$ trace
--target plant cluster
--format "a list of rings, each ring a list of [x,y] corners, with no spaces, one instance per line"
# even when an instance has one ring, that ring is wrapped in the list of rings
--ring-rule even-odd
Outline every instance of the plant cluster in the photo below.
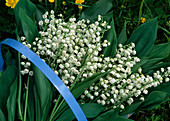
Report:
[[[49,15],[47,11],[43,16],[44,20],[39,21],[39,25],[41,26],[43,31],[39,31],[40,37],[35,38],[35,40],[32,45],[27,42],[25,37],[21,37],[22,43],[26,46],[31,49],[48,64],[53,70],[62,80],[66,84],[69,89],[71,89],[79,82],[83,81],[98,72],[110,72],[103,77],[98,81],[94,83],[82,94],[79,102],[83,104],[83,103],[92,102],[104,105],[107,105],[108,109],[120,107],[123,110],[127,104],[130,105],[135,102],[134,97],[139,97],[143,101],[145,100],[144,95],[148,94],[148,88],[155,87],[159,85],[164,82],[169,82],[170,67],[166,68],[167,69],[162,68],[151,76],[143,74],[140,66],[137,73],[132,73],[132,68],[141,61],[136,55],[135,44],[133,43],[126,45],[119,44],[116,53],[115,57],[106,57],[101,53],[104,49],[111,44],[106,40],[102,40],[105,31],[109,30],[111,26],[109,26],[105,20],[104,22],[102,16],[98,15],[98,20],[91,24],[89,20],[82,19],[76,22],[76,18],[70,18],[68,22],[64,21],[62,14],[58,15],[59,18],[56,19],[53,10],[51,10]],[[29,67],[31,66],[30,62],[25,62],[24,60],[20,63],[25,69],[21,71],[22,75],[28,74],[33,77],[33,71],[29,71]],[[20,58],[27,59],[23,54]]]

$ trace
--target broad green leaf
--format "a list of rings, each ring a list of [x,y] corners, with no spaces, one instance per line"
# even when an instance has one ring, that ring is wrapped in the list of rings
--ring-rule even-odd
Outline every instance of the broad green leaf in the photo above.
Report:
[[[24,10],[24,11],[26,14],[27,15],[31,18],[33,18],[31,19],[35,18],[36,6],[29,0],[19,0],[14,9],[14,12],[16,23],[18,33],[21,37],[22,33],[22,26],[21,21],[19,17],[19,8],[25,9]]]
[[[120,116],[117,116],[117,119],[114,121],[133,121],[135,120],[125,118]]]
[[[162,61],[166,62],[170,62],[170,55],[169,53],[168,57],[167,57]]]
[[[88,118],[94,118],[98,115],[103,111],[104,111],[105,107],[99,104],[93,103],[88,103],[86,104],[81,104],[80,106],[84,113],[87,119]],[[56,121],[62,121],[60,120],[65,121],[71,121],[75,119],[75,117],[73,113],[70,108],[68,109],[63,113],[62,114]]]
[[[90,19],[88,20],[93,21],[96,17],[97,19],[98,15],[104,15],[110,11],[113,6],[112,4],[112,0],[99,0],[99,1],[95,3],[95,4],[88,8],[84,11],[81,13],[83,14],[81,14],[79,19]]]
[[[143,69],[147,69],[158,63],[158,62],[162,60],[162,58],[154,58],[152,59],[148,59],[148,61],[144,64],[142,66]]]
[[[6,119],[4,114],[0,108],[0,121],[6,121]]]
[[[33,66],[34,76],[35,83],[35,87],[37,91],[37,94],[40,100],[39,99],[40,103],[42,116],[42,120],[46,120],[47,116],[49,113],[50,108],[52,104],[52,89],[51,84],[44,74],[35,66]]]
[[[169,43],[165,43],[156,45],[155,44],[151,50],[146,56],[150,58],[163,58],[161,59],[168,57],[168,56],[170,53],[170,42],[167,42]]]
[[[39,102],[34,100],[36,100],[36,98],[34,98],[34,88],[35,84],[34,86],[35,83],[33,77],[30,77],[29,85],[29,89],[28,102],[28,109],[27,113],[28,111],[28,116],[27,117],[28,121],[34,121],[35,119],[34,120],[36,109],[37,111],[36,107],[38,107],[35,102]],[[40,110],[40,105],[39,108]]]
[[[41,116],[42,116],[41,112],[42,112],[40,103],[40,99],[36,88],[35,87],[34,85],[33,91],[34,91],[35,105],[35,120],[37,121],[41,121]]]
[[[143,24],[137,28],[137,30],[135,31],[127,42],[127,44],[132,43],[130,42],[134,42],[136,45],[135,49],[137,53],[137,56],[140,57],[144,57],[149,53],[153,46],[155,39],[156,41],[157,33],[157,18],[156,18],[154,19],[153,19]]]
[[[104,112],[105,107],[100,104],[94,103],[89,103],[85,104],[82,104],[81,107],[84,113],[87,118],[93,118],[100,114],[103,110]]]
[[[143,74],[147,75],[151,75],[156,71],[154,70],[149,70]]]
[[[117,46],[117,37],[114,24],[114,22],[113,18],[111,24],[110,22],[111,28],[108,32],[106,38],[110,43],[110,46],[109,46],[105,48],[104,47],[103,54],[106,56],[114,57],[114,56],[116,52]]]
[[[119,109],[113,109],[111,110],[110,110],[100,115],[96,118],[92,121],[116,121],[119,111]]]
[[[43,14],[47,11],[46,8],[45,9],[42,5],[36,4],[36,8],[37,6],[36,11],[36,19],[38,23],[40,20],[43,20]]]
[[[75,86],[71,91],[74,96],[76,99],[87,89],[94,83],[100,79],[102,77],[109,73],[109,70],[108,72],[102,73],[97,73],[92,76],[77,84]]]
[[[140,108],[139,110],[150,110],[155,108],[159,105],[165,102],[170,101],[170,98],[168,97],[165,98],[165,99],[160,102],[155,103],[148,105],[145,107]]]
[[[24,9],[20,8],[19,9],[19,17],[21,21],[23,32],[26,37],[27,41],[30,43],[32,42],[37,35],[38,34],[38,30],[36,25],[34,21],[24,12]]]
[[[7,106],[8,114],[8,121],[14,121],[15,119],[16,104],[17,96],[17,87],[18,83],[16,82],[19,80],[16,79],[13,83],[10,88],[10,94],[7,101],[7,105],[5,106]]]
[[[166,68],[166,67],[170,66],[170,62],[161,62],[163,63],[159,63],[147,68],[145,68],[143,69],[143,73],[145,73],[145,74],[150,70],[154,70],[162,68]]]
[[[112,11],[104,15],[103,16],[103,20],[108,22],[108,24],[113,16],[113,11]]]
[[[12,54],[8,49],[8,51],[5,56],[5,60],[4,60],[7,65],[16,65],[16,59],[13,58],[15,58],[14,54]]]
[[[10,88],[12,84],[16,78],[18,74],[17,68],[14,66],[7,66],[7,67],[2,76],[0,80],[0,95],[1,99],[0,100],[0,108],[3,112],[4,109],[6,109],[7,98],[8,98],[10,92]]]
[[[168,83],[163,83],[156,87],[150,89],[149,91],[161,91],[166,92],[170,97],[170,82],[166,82]]]
[[[142,103],[144,101],[139,101],[141,102],[137,102],[127,106],[120,115],[123,116],[130,113],[134,112]]]
[[[170,100],[168,97],[168,94],[166,92],[158,91],[154,91],[152,92],[151,92],[147,98],[141,105],[139,109],[140,110],[149,110],[166,101]]]
[[[121,32],[118,37],[118,42],[117,40],[118,46],[120,44],[124,45],[125,44],[127,40],[126,27],[126,20],[124,24],[124,25],[121,31]]]
[[[17,13],[15,14],[19,13],[19,10],[17,9],[21,8],[25,10],[23,11],[31,18],[35,17],[35,13],[36,9],[35,3],[34,5],[30,0],[21,0],[20,2],[19,0],[14,9],[14,13],[16,10]]]

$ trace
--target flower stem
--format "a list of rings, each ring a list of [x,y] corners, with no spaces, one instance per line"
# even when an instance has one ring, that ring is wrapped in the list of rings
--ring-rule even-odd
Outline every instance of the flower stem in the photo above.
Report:
[[[28,96],[29,84],[29,74],[28,76],[27,82],[26,93],[25,103],[24,116],[24,121],[26,121],[27,110],[28,100]]]
[[[57,111],[55,111],[60,101],[62,96],[60,94],[59,96],[56,103],[55,104],[55,105],[50,116],[50,117],[49,121],[52,121],[53,118],[56,112]]]
[[[21,73],[21,69],[20,60],[21,62],[20,58],[20,54],[18,51],[18,60],[19,66],[18,64],[19,68],[19,82],[18,95],[17,101],[18,105],[18,107],[19,119],[23,120],[23,118],[21,108],[21,88],[22,84]]]
[[[54,116],[60,108],[64,102],[64,99],[63,99],[55,111],[53,115],[53,118]]]

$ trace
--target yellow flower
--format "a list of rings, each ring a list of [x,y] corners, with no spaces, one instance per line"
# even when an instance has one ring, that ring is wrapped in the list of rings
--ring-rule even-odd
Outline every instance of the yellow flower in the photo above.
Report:
[[[76,0],[75,3],[77,4],[81,4],[85,1],[83,0]],[[81,11],[83,8],[83,6],[78,6],[78,7]]]
[[[83,6],[78,6],[78,7],[81,11],[83,8]]]
[[[55,0],[49,0],[49,2],[53,3]]]
[[[170,20],[169,23],[170,25]]]
[[[15,7],[15,6],[19,0],[6,0],[6,6],[13,8]]]
[[[126,6],[122,5],[121,6],[122,9],[126,8]]]
[[[61,3],[64,5],[66,5],[66,2],[64,1]]]
[[[76,0],[75,2],[76,4],[80,4],[84,3],[84,0]]]
[[[146,18],[141,17],[141,22],[144,23],[146,22]]]

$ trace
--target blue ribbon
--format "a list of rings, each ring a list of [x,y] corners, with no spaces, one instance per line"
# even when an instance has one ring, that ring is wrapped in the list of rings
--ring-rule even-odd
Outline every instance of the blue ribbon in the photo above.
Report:
[[[6,39],[1,42],[0,43],[0,70],[2,73],[3,69],[4,63],[1,52],[1,46],[2,44],[7,45],[13,48],[28,58],[32,63],[38,67],[51,82],[54,86],[59,92],[63,97],[70,107],[74,114],[78,120],[79,121],[87,121],[87,120],[82,110],[74,97],[69,90],[62,81],[54,72],[43,60],[38,57],[35,53],[25,46],[19,42],[13,39]]]
[[[132,115],[133,115],[134,112],[128,114],[124,116],[121,117],[128,118]]]

